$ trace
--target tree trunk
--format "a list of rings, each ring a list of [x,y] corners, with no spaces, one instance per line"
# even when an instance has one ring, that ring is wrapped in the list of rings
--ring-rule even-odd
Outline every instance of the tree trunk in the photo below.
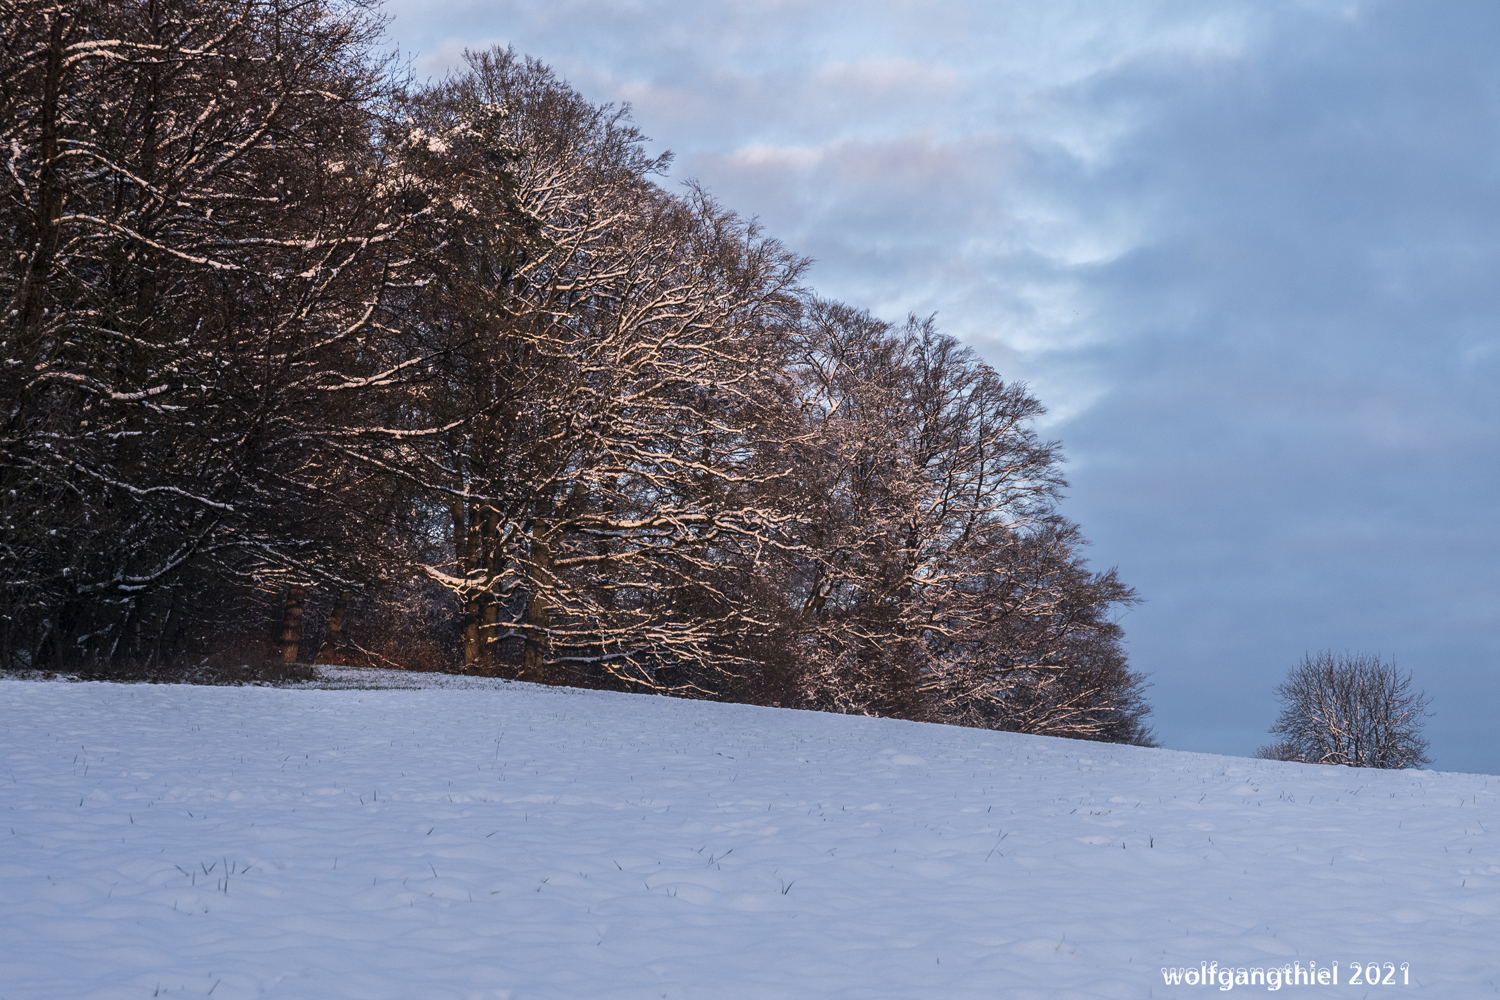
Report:
[[[492,594],[487,594],[484,604],[480,630],[481,656],[484,666],[483,673],[487,676],[493,676],[495,671],[495,661],[497,650],[497,643],[499,604]]]
[[[474,596],[464,603],[463,657],[465,673],[471,672],[476,666],[479,660],[481,647],[480,632],[481,602],[479,596]]]
[[[297,661],[300,646],[304,606],[305,588],[300,585],[293,585],[288,588],[280,636],[281,656],[282,661],[289,663]]]
[[[44,308],[44,287],[50,275],[58,243],[59,221],[62,211],[62,182],[59,176],[59,100],[62,91],[68,14],[61,7],[54,11],[50,29],[40,113],[40,151],[41,177],[33,222],[35,230],[32,252],[25,263],[16,309],[16,328],[21,334],[23,349],[36,347],[36,334],[42,323]]]
[[[464,673],[477,673],[488,676],[493,675],[493,660],[495,649],[495,639],[498,628],[498,604],[492,594],[482,592],[464,605]]]
[[[535,583],[524,615],[525,641],[522,666],[519,679],[540,683],[547,683],[546,658],[548,643],[547,631],[550,624],[550,606],[544,590],[545,582]],[[552,565],[550,549],[541,541],[533,541],[532,557],[534,580],[551,576]]]
[[[140,658],[142,625],[141,620],[143,600],[139,596],[131,600],[125,622],[121,626],[110,651],[109,660],[116,664],[127,662],[138,662]]]
[[[323,643],[313,662],[329,659],[337,655],[337,649],[341,635],[342,623],[348,604],[352,597],[352,591],[345,590],[340,592],[327,623]]]
[[[155,638],[149,665],[153,669],[162,659],[162,653],[168,631],[172,623],[173,616],[176,611],[176,598],[169,601],[162,625]]]

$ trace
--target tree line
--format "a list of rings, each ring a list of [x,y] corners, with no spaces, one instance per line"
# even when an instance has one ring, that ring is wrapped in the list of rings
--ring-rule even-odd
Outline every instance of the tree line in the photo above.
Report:
[[[468,54],[464,69],[437,83],[414,85],[376,54],[382,23],[374,6],[330,0],[9,0],[0,10],[0,223],[6,235],[0,334],[0,662],[10,669],[116,672],[260,649],[263,656],[492,674],[537,681],[873,714],[1149,744],[1142,679],[1125,660],[1118,614],[1137,598],[1114,574],[1088,568],[1078,527],[1059,514],[1061,453],[1032,429],[1041,404],[925,319],[893,324],[819,296],[804,283],[808,262],[692,185],[674,193],[658,184],[670,158],[650,155],[626,108],[590,103],[540,63],[504,48]]]

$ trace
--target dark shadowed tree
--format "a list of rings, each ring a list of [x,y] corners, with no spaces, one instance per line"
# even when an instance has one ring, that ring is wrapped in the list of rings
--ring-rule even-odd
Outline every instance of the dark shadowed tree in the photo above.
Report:
[[[392,198],[371,114],[387,81],[368,51],[380,25],[360,3],[221,0],[124,0],[105,4],[20,1],[0,8],[0,138],[7,152],[0,178],[0,221],[9,257],[0,273],[0,546],[4,656],[9,663],[51,668],[168,655],[183,641],[219,635],[248,611],[241,598],[265,584],[325,582],[339,589],[379,573],[368,560],[370,525],[385,522],[384,494],[371,492],[330,442],[339,427],[358,416],[371,386],[398,382],[405,370],[389,350],[387,298],[411,273],[401,204]]]

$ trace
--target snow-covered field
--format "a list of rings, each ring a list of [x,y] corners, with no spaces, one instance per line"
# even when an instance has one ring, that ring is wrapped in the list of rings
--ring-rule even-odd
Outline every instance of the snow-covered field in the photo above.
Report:
[[[731,998],[1156,998],[1268,992],[1266,985],[1234,982],[1234,970],[1338,969],[1341,986],[1285,985],[1293,996],[1473,998],[1500,994],[1500,777],[1326,768],[769,709],[495,683],[440,690],[325,690],[48,683],[0,681],[0,998],[288,997]],[[1349,985],[1349,963],[1382,963],[1379,986]],[[1195,984],[1168,985],[1163,971],[1189,968]]]

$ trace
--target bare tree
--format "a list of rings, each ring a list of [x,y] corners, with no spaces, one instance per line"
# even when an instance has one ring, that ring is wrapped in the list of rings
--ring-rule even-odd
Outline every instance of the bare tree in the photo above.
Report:
[[[592,106],[535,61],[497,50],[469,55],[467,72],[415,97],[405,132],[393,141],[428,216],[423,224],[439,254],[433,282],[419,301],[435,355],[423,390],[397,400],[390,424],[352,436],[348,448],[377,468],[405,479],[434,536],[448,540],[413,561],[419,572],[451,591],[462,614],[465,669],[492,670],[497,648],[518,646],[518,676],[529,680],[707,691],[699,673],[738,659],[731,646],[743,611],[718,584],[730,566],[749,559],[785,516],[757,504],[754,431],[763,391],[775,378],[766,358],[804,262],[696,190],[676,197],[651,182],[666,160],[648,157],[622,109]]]
[[[1152,746],[1157,744],[1146,723],[1145,679],[1129,667],[1115,610],[1138,603],[1134,592],[1119,580],[1115,571],[1092,572],[1077,550],[1085,544],[1076,525],[1063,520],[1011,538],[990,556],[992,568],[980,581],[984,613],[973,639],[934,645],[928,686],[945,720],[1013,731]]]
[[[1362,767],[1403,768],[1429,763],[1427,741],[1421,734],[1429,701],[1424,692],[1412,692],[1410,672],[1404,674],[1375,655],[1322,652],[1304,659],[1277,688],[1277,697],[1284,707],[1270,732],[1282,739],[1257,751],[1257,756],[1273,759]]]
[[[179,634],[213,634],[256,580],[347,584],[364,570],[349,543],[364,512],[381,508],[326,442],[373,386],[401,380],[385,348],[385,301],[410,268],[402,240],[408,221],[385,191],[382,153],[371,143],[372,109],[387,82],[367,49],[381,25],[358,1],[123,0],[110,4],[20,0],[0,6],[0,143],[8,150],[0,181],[0,225],[12,258],[0,272],[0,593],[0,659],[37,666],[61,666],[170,652]]]
[[[796,611],[786,628],[805,703],[815,707],[1078,737],[1150,743],[1140,679],[1127,668],[1112,609],[1133,604],[1136,596],[1112,573],[1090,573],[1076,550],[1084,544],[1079,530],[1054,509],[1062,485],[1057,445],[1039,440],[1030,424],[1043,410],[1022,384],[1007,383],[970,351],[915,317],[897,328],[841,304],[810,299],[786,365],[804,423],[795,475],[782,483],[782,504],[803,511],[782,602]]]

